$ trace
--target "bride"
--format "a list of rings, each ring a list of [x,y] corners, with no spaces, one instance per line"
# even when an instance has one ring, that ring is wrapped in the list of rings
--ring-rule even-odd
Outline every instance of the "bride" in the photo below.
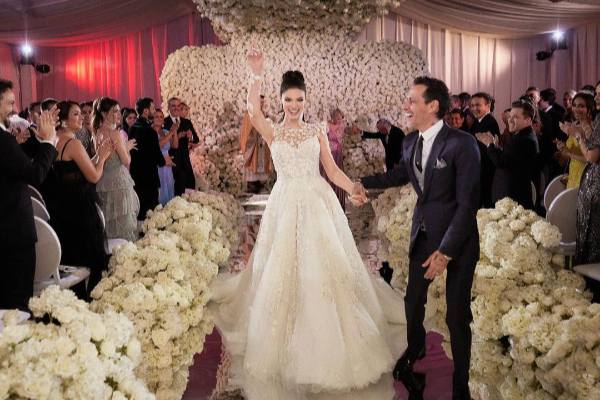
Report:
[[[269,145],[278,177],[267,204],[256,243],[245,270],[238,275],[220,274],[211,285],[213,296],[209,304],[215,323],[232,358],[230,389],[241,388],[247,400],[328,400],[333,399],[356,400],[389,400],[395,397],[391,372],[397,357],[407,347],[403,298],[365,268],[353,239],[346,217],[332,188],[319,174],[319,157],[330,180],[350,194],[359,188],[335,164],[329,148],[325,123],[313,124],[305,123],[302,118],[306,95],[304,76],[299,71],[288,71],[283,76],[280,92],[285,117],[282,123],[276,124],[265,118],[260,110],[260,94],[264,56],[254,43],[247,58],[252,71],[247,105],[252,123]]]

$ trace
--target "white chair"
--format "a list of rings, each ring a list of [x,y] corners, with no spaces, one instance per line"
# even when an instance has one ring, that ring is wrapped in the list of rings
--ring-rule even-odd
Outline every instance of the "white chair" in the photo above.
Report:
[[[30,185],[29,186],[30,197],[38,199],[45,207],[45,202],[40,192],[34,187]]]
[[[557,195],[550,205],[545,218],[552,224],[557,226],[562,236],[560,247],[563,248],[566,256],[571,256],[575,254],[576,231],[577,219],[577,210],[578,188],[573,188],[564,191]]]
[[[537,191],[534,183],[532,182],[531,183],[532,198],[534,207],[536,205],[537,197]]]
[[[86,279],[90,274],[89,269],[63,266],[60,265],[61,253],[61,248],[59,240],[56,234],[50,225],[38,217],[34,217],[38,240],[35,246],[36,252],[36,267],[34,279],[34,294],[38,295],[47,287],[51,285],[58,285],[63,289],[68,288]],[[61,278],[61,270],[65,276]]]
[[[546,210],[548,210],[554,199],[562,192],[566,189],[566,185],[561,181],[565,175],[561,175],[553,179],[547,187],[544,193],[543,203]]]
[[[50,216],[44,205],[37,199],[33,197],[31,197],[32,205],[34,213],[34,216],[38,217],[47,222],[50,220]]]
[[[124,239],[120,238],[116,238],[112,239],[107,239],[108,249],[108,255],[112,255],[113,251],[113,250],[116,246],[128,243],[128,241]],[[103,227],[105,227],[106,222],[105,217],[101,209],[98,205],[96,205],[98,213],[99,213],[102,223]]]
[[[573,268],[574,271],[580,274],[588,277],[594,280],[599,281],[600,281],[600,263],[595,263],[597,264],[588,264],[578,265],[574,267]]]

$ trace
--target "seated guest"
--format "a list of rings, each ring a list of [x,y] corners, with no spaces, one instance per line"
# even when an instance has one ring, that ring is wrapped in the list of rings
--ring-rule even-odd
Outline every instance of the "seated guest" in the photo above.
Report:
[[[402,157],[402,143],[405,136],[404,132],[399,128],[391,124],[389,120],[385,119],[381,119],[376,123],[377,132],[374,133],[363,131],[355,125],[353,127],[353,133],[358,134],[360,133],[363,139],[380,139],[385,150],[386,166],[387,171],[390,171],[398,165]]]
[[[97,140],[95,140],[93,135],[91,126],[92,120],[92,116],[93,102],[84,102],[80,104],[81,113],[83,117],[82,129],[75,132],[75,138],[79,140],[83,145],[87,152],[90,157],[94,156],[96,151],[95,147],[96,147]]]
[[[497,146],[498,139],[488,132],[475,134],[478,140],[487,147],[487,154],[496,167],[492,189],[492,202],[495,203],[505,197],[509,197],[524,207],[533,210],[534,206],[531,193],[531,184],[535,167],[535,158],[539,151],[536,137],[532,127],[532,121],[535,110],[529,102],[523,101],[517,101],[512,104],[509,121],[509,128],[512,135],[511,139],[503,149]]]
[[[98,211],[99,202],[94,184],[101,178],[106,160],[114,147],[109,140],[101,143],[93,162],[82,143],[73,137],[75,132],[82,128],[83,117],[78,103],[70,101],[63,101],[57,104],[59,111],[59,126],[57,132],[58,140],[56,146],[58,153],[53,166],[57,182],[57,199],[49,210],[52,225],[61,243],[61,264],[78,267],[86,267],[90,269],[90,276],[86,291],[84,285],[74,287],[73,291],[82,299],[89,300],[89,294],[101,279],[102,271],[107,269],[106,249],[107,245],[102,219]]]
[[[119,103],[115,100],[107,97],[102,97],[93,102],[92,123],[92,132],[99,143],[110,141],[115,147],[105,164],[102,176],[96,185],[96,191],[100,199],[100,205],[105,217],[105,229],[108,239],[121,238],[132,242],[138,239],[137,222],[137,217],[139,210],[139,201],[134,190],[134,183],[127,168],[130,163],[130,156],[128,144],[122,137],[116,123],[122,119]],[[132,140],[132,145],[135,146],[135,140]]]
[[[583,127],[567,123],[561,124],[561,129],[579,143],[580,149],[588,164],[583,174],[580,185],[578,200],[576,247],[575,264],[600,263],[600,118],[596,118],[589,134]],[[600,81],[596,88],[595,103],[600,106]],[[595,290],[594,297],[597,302],[599,293]]]
[[[577,92],[573,90],[572,90],[565,92],[563,96],[563,104],[566,110],[564,114],[563,115],[561,122],[574,122],[574,118],[572,110],[572,101],[575,96]]]
[[[492,98],[488,93],[480,92],[473,95],[471,99],[471,112],[475,120],[470,129],[470,133],[475,136],[478,133],[484,133],[489,132],[497,140],[500,135],[499,125],[491,113],[492,102]],[[480,208],[494,208],[494,203],[492,200],[492,184],[494,179],[495,167],[494,163],[490,160],[485,147],[481,142],[479,144],[481,160]]]
[[[7,130],[7,118],[16,105],[12,82],[0,78],[0,252],[2,259],[0,266],[0,309],[12,309],[17,308],[23,311],[28,311],[28,301],[33,295],[33,286],[36,262],[35,244],[37,240],[32,204],[28,184],[39,186],[50,169],[57,152],[54,147],[55,133],[54,127],[56,116],[55,110],[46,113],[37,120],[37,133],[41,141],[37,152],[32,158],[24,154],[14,137]]]
[[[449,121],[448,125],[455,129],[460,130],[461,130],[464,123],[464,118],[462,112],[460,108],[456,108],[454,109],[453,109],[448,113],[449,117]]]
[[[142,222],[145,219],[147,211],[155,208],[159,202],[159,192],[160,182],[158,172],[158,167],[169,166],[174,166],[170,156],[163,156],[160,147],[156,131],[152,127],[152,123],[155,111],[153,100],[149,98],[141,98],[136,103],[136,111],[138,115],[138,119],[129,129],[129,138],[136,140],[136,148],[131,150],[131,161],[130,172],[135,184],[134,188],[138,196],[140,203],[140,209],[137,219]]]
[[[137,118],[137,115],[134,109],[124,107],[121,112],[122,116],[122,120],[121,129],[120,133],[124,140],[128,141],[128,133],[129,129],[135,122]]]
[[[155,110],[152,127],[156,132],[159,140],[159,144],[163,156],[168,157],[170,148],[177,149],[178,143],[177,129],[179,128],[179,124],[172,125],[170,132],[163,128],[164,114],[160,109]],[[160,184],[159,195],[159,202],[164,206],[172,199],[175,197],[174,190],[174,181],[172,167],[166,165],[158,168]]]
[[[556,140],[557,147],[561,154],[569,159],[567,189],[579,187],[582,175],[587,163],[587,161],[583,155],[577,142],[574,137],[568,137],[566,142]],[[572,103],[572,107],[576,126],[580,126],[584,131],[586,135],[590,134],[593,122],[591,119],[592,112],[595,107],[594,97],[586,93],[579,93],[574,96]]]

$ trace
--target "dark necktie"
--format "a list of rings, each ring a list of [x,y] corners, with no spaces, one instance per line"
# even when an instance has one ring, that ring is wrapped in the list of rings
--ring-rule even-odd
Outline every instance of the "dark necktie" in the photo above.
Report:
[[[420,135],[416,145],[415,158],[415,166],[417,167],[418,171],[422,173],[423,169],[422,165],[422,161],[423,145],[424,140],[422,135]]]

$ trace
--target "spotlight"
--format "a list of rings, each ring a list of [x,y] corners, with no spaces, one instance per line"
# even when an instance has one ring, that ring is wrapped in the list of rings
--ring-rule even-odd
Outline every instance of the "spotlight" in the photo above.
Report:
[[[24,44],[21,48],[22,53],[24,56],[28,56],[32,54],[33,50],[31,46],[28,44]]]
[[[30,65],[35,66],[35,63],[33,53],[33,49],[30,45],[26,43],[21,48],[21,57],[20,64],[25,65]]]
[[[566,50],[567,48],[567,39],[564,31],[558,30],[554,32],[552,36],[553,40],[551,42],[551,47],[552,51],[557,50]]]
[[[562,39],[564,36],[564,32],[560,30],[558,30],[554,32],[553,35],[554,40],[558,41]]]

